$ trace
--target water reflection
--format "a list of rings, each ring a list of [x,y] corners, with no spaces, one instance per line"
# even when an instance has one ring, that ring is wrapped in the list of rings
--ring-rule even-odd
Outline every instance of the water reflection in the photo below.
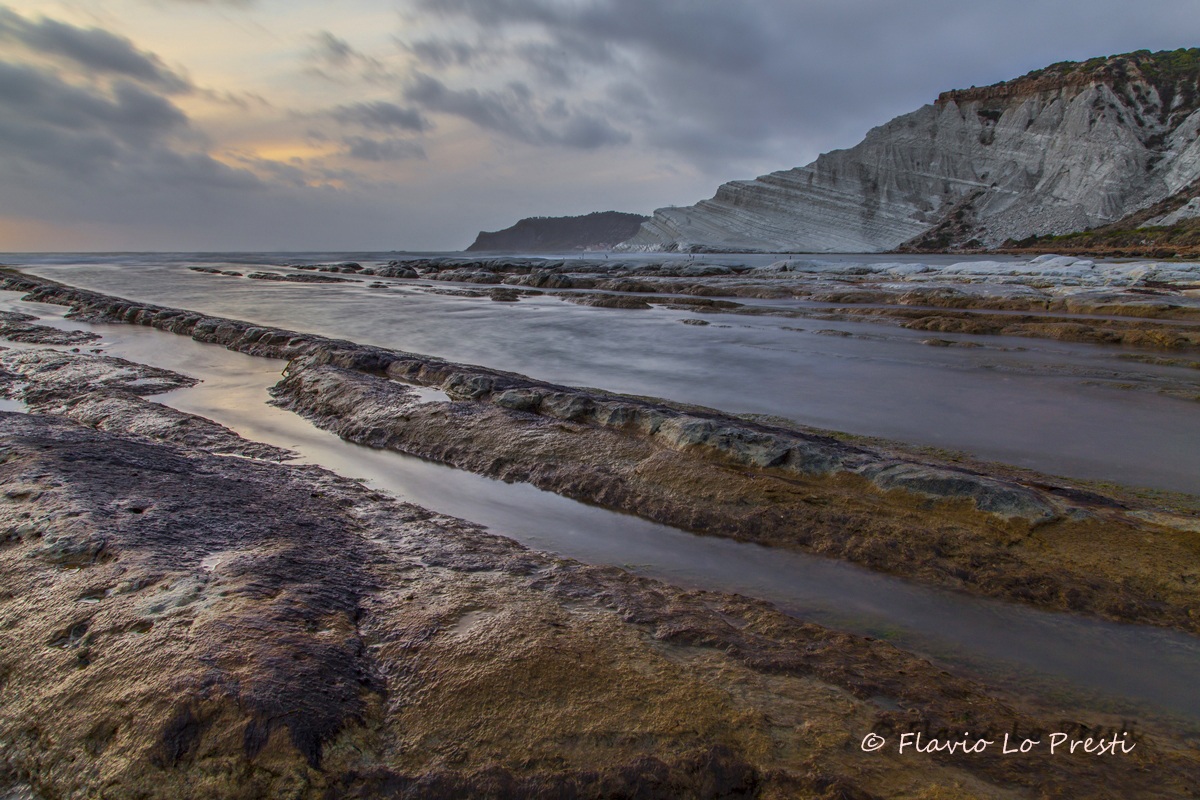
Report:
[[[412,458],[349,444],[289,413],[267,405],[267,388],[277,380],[284,362],[251,357],[145,328],[122,325],[85,325],[46,316],[42,322],[62,327],[94,329],[105,337],[100,346],[110,354],[197,376],[204,382],[156,398],[182,410],[217,420],[247,437],[299,451],[304,462],[319,464],[437,511],[469,519],[530,546],[596,564],[612,564],[683,586],[734,592],[769,600],[791,614],[833,627],[887,639],[916,652],[975,671],[1023,690],[1034,688],[1058,699],[1131,713],[1148,708],[1200,722],[1200,640],[1182,634],[1138,626],[1110,624],[931,589],[832,560],[711,537],[703,537],[579,503],[523,484],[508,484]],[[23,305],[36,313],[62,315],[61,307]],[[0,308],[15,306],[13,293],[0,293]]]
[[[487,298],[434,294],[411,282],[388,282],[393,288],[371,289],[368,282],[331,285],[287,284],[201,274],[186,269],[187,263],[246,269],[227,255],[205,261],[193,256],[94,257],[90,264],[44,256],[31,272],[114,294],[513,371],[556,382],[673,399],[741,413],[776,415],[818,427],[955,450],[1047,472],[1171,490],[1200,492],[1200,417],[1194,402],[1155,393],[1163,381],[1196,385],[1197,373],[1186,368],[1116,361],[1114,348],[1001,337],[968,337],[982,348],[924,346],[930,334],[874,324],[704,314],[710,326],[679,325],[695,313],[662,309],[622,310],[579,307],[549,295],[500,304]],[[276,260],[318,260],[318,254]],[[956,340],[967,337],[938,333],[937,338]],[[1117,386],[1143,386],[1147,391],[1122,390]]]

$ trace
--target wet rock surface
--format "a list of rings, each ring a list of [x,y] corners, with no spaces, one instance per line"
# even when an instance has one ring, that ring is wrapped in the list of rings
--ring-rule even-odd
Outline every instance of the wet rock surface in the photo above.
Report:
[[[305,273],[289,273],[283,274],[271,272],[253,272],[244,276],[249,279],[256,280],[298,283],[338,283],[355,282],[353,278],[341,278],[330,275],[324,275]]]
[[[344,272],[398,279],[491,285],[491,294],[519,286],[558,292],[563,301],[600,308],[643,309],[654,306],[728,313],[879,322],[919,330],[968,335],[1009,336],[1169,350],[1200,350],[1200,270],[1195,264],[1158,262],[1097,262],[1072,256],[1041,255],[1025,261],[974,261],[937,265],[908,262],[828,260],[787,257],[766,266],[751,266],[730,255],[691,259],[628,259],[615,254],[611,258],[446,257],[401,259],[369,267],[334,265],[296,267],[319,272]],[[265,280],[306,280],[303,274],[262,272],[250,276]],[[472,290],[428,289],[435,293],[483,296]],[[783,301],[778,306],[716,298]],[[210,268],[192,268],[215,274],[241,274]]]
[[[481,403],[482,385],[447,381],[442,387],[453,397],[479,391],[476,400],[421,404],[395,381],[300,358],[275,391],[278,403],[357,443],[401,451],[506,480],[528,482],[545,489],[693,531],[818,552],[936,584],[1052,607],[1196,630],[1196,593],[1187,577],[1164,564],[1192,564],[1192,534],[1183,527],[1153,527],[1107,498],[1050,484],[1033,488],[960,469],[880,459],[876,453],[813,437],[805,441],[723,427],[713,421],[681,414],[673,416],[627,404],[606,407],[592,398],[509,387]]]
[[[356,443],[396,450],[509,481],[523,481],[571,497],[696,532],[821,553],[937,585],[1116,619],[1200,630],[1200,590],[1188,566],[1194,562],[1194,534],[1182,515],[1135,508],[1042,476],[1014,471],[985,471],[842,441],[825,435],[657,401],[553,385],[509,373],[113,298],[10,272],[2,285],[30,292],[31,299],[71,306],[74,316],[149,325],[245,353],[292,360],[275,393],[277,403]],[[443,389],[455,403],[413,403],[415,395],[397,381]]]
[[[92,342],[101,337],[93,333],[82,331],[65,331],[42,325],[33,324],[34,316],[15,312],[0,311],[0,339],[21,343],[63,345],[78,345]]]
[[[1114,721],[1049,719],[888,645],[801,623],[747,598],[680,590],[610,568],[593,568],[531,552],[461,521],[429,513],[315,468],[217,456],[193,447],[92,429],[56,416],[0,413],[0,578],[0,693],[0,785],[18,785],[34,797],[192,798],[211,797],[887,797],[919,791],[928,796],[1012,796],[1176,797],[1199,778],[1195,754],[1173,748],[1169,734],[1140,732],[1134,752],[1122,758],[863,753],[857,743],[869,730],[1084,731]]]
[[[36,349],[0,351],[0,395],[21,400],[32,412],[59,415],[100,430],[112,430],[153,439],[165,439],[215,452],[269,460],[283,460],[293,457],[290,451],[260,443],[247,441],[220,424],[144,399],[148,396],[194,385],[196,381],[188,376],[114,357]]]
[[[222,275],[232,277],[244,277],[244,273],[233,270],[224,270],[211,267],[199,266],[188,266],[189,270],[205,274]]]

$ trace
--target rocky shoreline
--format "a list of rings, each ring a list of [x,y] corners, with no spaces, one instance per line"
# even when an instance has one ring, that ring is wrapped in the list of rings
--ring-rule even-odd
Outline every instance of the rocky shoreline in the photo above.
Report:
[[[249,354],[289,360],[284,380],[275,387],[276,402],[353,442],[400,451],[508,481],[523,481],[577,499],[689,530],[833,556],[933,585],[1118,620],[1200,631],[1200,588],[1191,566],[1195,522],[1187,514],[1134,498],[1104,496],[1069,483],[1015,470],[985,472],[898,451],[854,445],[796,427],[763,424],[709,410],[550,384],[498,371],[108,297],[9,271],[0,278],[1,287],[29,292],[30,299],[69,306],[79,319],[147,325]],[[453,399],[448,403],[421,403],[412,387],[438,387]]]
[[[1200,758],[1193,744],[1164,729],[1130,727],[1102,713],[1068,717],[948,673],[888,644],[801,623],[749,598],[694,591],[529,551],[468,523],[428,512],[313,466],[288,466],[286,451],[245,441],[225,428],[145,399],[192,382],[187,376],[102,355],[27,348],[0,350],[0,391],[27,404],[29,414],[0,413],[0,745],[0,791],[16,797],[200,798],[205,797],[694,797],[827,798],[1013,796],[1179,797],[1200,780]],[[40,300],[70,301],[79,316],[178,326],[205,340],[294,356],[288,381],[354,371],[339,382],[402,385],[334,362],[382,357],[377,350],[105,298],[36,279],[5,274],[6,289],[21,283]],[[1119,736],[1136,745],[1128,754],[1100,759],[1079,754],[863,751],[860,742],[869,731],[894,739],[905,730],[932,736]],[[504,406],[480,399],[445,404],[450,413],[517,414]],[[446,379],[446,389],[463,393],[482,384]],[[467,368],[421,362],[421,370]],[[560,415],[553,425],[581,426]]]
[[[1200,351],[1200,268],[1190,263],[1100,263],[1072,256],[1039,255],[1025,262],[972,261],[940,266],[908,262],[859,263],[788,257],[754,268],[731,257],[702,260],[632,260],[616,255],[612,258],[443,257],[399,260],[375,266],[302,265],[297,268],[321,272],[346,272],[379,278],[446,282],[479,285],[477,292],[501,300],[518,300],[525,294],[553,294],[568,302],[603,308],[646,309],[654,306],[712,314],[770,315],[831,321],[850,320],[881,323],[915,330],[968,335],[997,335],[1183,351]],[[371,288],[388,289],[390,284],[378,280]]]

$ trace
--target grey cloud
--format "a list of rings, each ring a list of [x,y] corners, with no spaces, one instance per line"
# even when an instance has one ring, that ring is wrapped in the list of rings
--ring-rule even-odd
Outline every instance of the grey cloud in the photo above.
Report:
[[[534,92],[521,82],[510,82],[506,91],[482,91],[475,89],[452,89],[429,75],[417,74],[406,91],[406,99],[430,111],[460,116],[483,128],[532,144],[555,144],[584,149],[627,143],[632,139],[628,132],[619,130],[598,116],[567,112],[561,124],[550,126],[543,120],[546,115],[533,104]],[[549,116],[564,117],[560,106],[560,111]],[[552,100],[551,109],[557,105]]]
[[[323,30],[312,36],[313,46],[306,55],[310,63],[308,72],[332,80],[339,80],[349,75],[374,83],[386,83],[396,78],[379,59],[366,54],[353,47],[349,42],[327,30]]]
[[[381,130],[394,130],[398,129],[419,132],[430,128],[429,122],[416,109],[402,107],[392,103],[381,101],[362,102],[339,106],[330,112],[330,116],[342,123],[354,123],[366,128]]]
[[[552,40],[541,39],[521,41],[510,41],[481,34],[473,38],[445,38],[425,39],[409,42],[397,38],[398,45],[404,50],[414,55],[423,66],[435,72],[441,72],[453,68],[471,68],[477,70],[510,69],[516,66],[525,65],[541,78],[563,87],[570,86],[583,65],[594,65],[609,63],[612,57],[607,42],[585,37],[572,37],[565,33]]]
[[[547,24],[552,24],[561,16],[549,4],[540,0],[416,0],[415,5],[426,12],[441,16],[468,16],[487,26],[521,22]]]
[[[499,37],[518,37],[513,51],[543,88],[571,88],[577,105],[588,108],[587,118],[579,118],[558,133],[578,148],[613,142],[614,119],[640,131],[639,140],[708,169],[727,167],[731,159],[749,161],[765,155],[778,140],[781,126],[793,129],[802,111],[806,83],[788,62],[796,60],[795,28],[771,13],[784,5],[774,0],[733,4],[687,0],[591,0],[570,4],[533,0],[414,0],[425,12],[439,17],[469,21]],[[519,136],[510,120],[500,120],[493,103],[482,109],[482,97],[462,98],[476,101],[472,109],[458,111],[479,124]],[[788,79],[762,84],[761,77],[776,71]],[[522,139],[538,141],[527,129]],[[588,83],[598,76],[602,86]]]
[[[250,154],[242,153],[232,156],[240,163],[260,174],[269,178],[274,188],[281,186],[297,189],[331,188],[330,183],[354,184],[357,188],[371,187],[376,188],[381,185],[364,179],[362,175],[351,170],[326,166],[321,163],[294,157],[284,161],[263,158]],[[346,145],[343,156],[350,146],[345,142],[341,142]]]
[[[478,61],[481,54],[486,51],[486,46],[450,39],[427,39],[414,42],[400,42],[400,46],[414,55],[425,65],[433,68],[442,69],[452,66],[464,66]]]
[[[634,82],[622,81],[608,85],[606,89],[607,97],[612,101],[632,108],[647,107],[651,104],[651,98],[644,88]]]
[[[0,63],[0,207],[8,215],[38,219],[53,224],[97,223],[116,227],[141,226],[150,234],[155,224],[174,226],[178,232],[190,226],[205,230],[221,229],[215,218],[236,203],[240,210],[227,216],[232,224],[248,218],[264,192],[277,191],[247,171],[231,168],[203,152],[179,151],[180,136],[188,132],[187,118],[167,100],[129,81],[120,81],[108,91],[96,87],[85,89],[68,85],[51,71]],[[169,246],[166,239],[142,239],[140,247]]]
[[[916,5],[880,0],[747,0],[737,3],[691,0],[410,0],[415,9],[446,24],[472,25],[500,39],[515,38],[533,79],[548,87],[572,86],[576,103],[608,119],[624,119],[642,141],[713,172],[795,166],[824,150],[854,144],[870,127],[933,99],[940,90],[1007,79],[1064,58],[1081,58],[1136,49],[1193,46],[1200,37],[1200,18],[1190,12],[1187,0],[1149,0],[1152,10],[1142,11],[1121,0],[1053,0],[1039,7],[1039,25],[1028,25],[1028,11],[1017,2],[963,3],[959,0],[931,0]],[[627,90],[607,94],[595,84],[638,86],[645,98]]]
[[[509,133],[521,133],[522,123],[518,118],[520,110],[515,103],[494,92],[484,93],[474,89],[454,91],[449,88],[442,82],[428,75],[418,74],[405,94],[406,99],[431,110],[461,116],[482,127]]]
[[[566,51],[594,58],[605,56],[606,43],[639,43],[673,60],[717,64],[742,71],[758,63],[772,41],[770,20],[764,18],[760,4],[704,2],[693,0],[594,0],[590,2],[566,4],[549,0],[417,0],[417,5],[427,12],[442,16],[461,16],[470,18],[482,25],[531,24],[543,26]]]
[[[67,130],[33,124],[23,118],[6,115],[0,117],[0,165],[5,163],[25,174],[39,164],[79,176],[86,176],[115,161],[123,151],[119,143],[112,138],[98,133]]]
[[[537,74],[555,84],[562,86],[576,85],[576,79],[593,67],[606,67],[612,65],[615,60],[609,43],[601,38],[573,35],[568,31],[558,31],[551,41],[524,42],[515,48],[515,54]]]
[[[186,126],[186,117],[169,101],[126,81],[116,81],[111,97],[75,87],[48,73],[32,68],[0,62],[0,108],[7,114],[54,128],[74,130],[104,130],[129,143],[141,144]]]
[[[395,139],[379,140],[361,137],[346,137],[343,141],[345,147],[344,154],[354,159],[373,162],[379,162],[426,158],[425,151],[419,143],[409,140],[401,140]]]
[[[570,117],[557,137],[560,143],[578,148],[591,149],[609,145],[625,144],[631,140],[630,133],[614,128],[607,120],[588,114],[575,114]]]
[[[332,66],[343,66],[351,62],[353,58],[359,54],[347,41],[336,36],[328,31],[321,31],[313,36],[315,43],[314,55],[320,60]]]
[[[97,187],[106,186],[115,191],[127,191],[150,186],[173,186],[185,192],[199,187],[215,187],[241,190],[261,187],[259,182],[249,173],[232,169],[204,154],[181,154],[160,145],[132,147],[107,131],[69,129],[39,124],[35,121],[0,115],[0,174],[18,175],[17,185],[29,189],[38,184],[63,182],[65,186],[87,184]]]
[[[257,183],[250,174],[233,170],[202,153],[183,153],[173,150],[177,139],[188,132],[188,118],[167,99],[129,81],[117,80],[107,92],[97,88],[86,89],[70,85],[50,71],[0,62],[0,166],[7,175],[23,176],[19,183],[26,186],[53,178],[78,181],[81,177],[122,191],[136,185],[217,186],[247,188]]]
[[[571,86],[574,80],[575,72],[569,59],[564,57],[560,50],[552,45],[529,43],[517,49],[523,60],[545,79],[556,86],[565,87]]]
[[[779,24],[764,13],[762,4],[697,2],[693,0],[668,0],[650,3],[639,0],[608,0],[584,5],[574,12],[554,6],[559,12],[553,24],[563,38],[572,42],[588,36],[620,44],[642,47],[659,57],[681,64],[698,64],[744,74],[757,68],[777,42],[771,31]]]
[[[156,132],[185,127],[188,119],[181,111],[165,98],[145,91],[134,84],[119,82],[114,86],[115,105],[113,121],[131,130]]]
[[[167,68],[156,56],[138,50],[131,41],[98,28],[81,28],[45,18],[35,22],[26,19],[6,8],[0,6],[0,39],[16,42],[31,50],[70,61],[91,71],[135,79],[171,92],[179,92],[191,89],[189,82]]]
[[[307,186],[309,179],[309,172],[296,164],[243,155],[238,157],[238,161],[268,175],[275,180],[285,185],[297,188]]]
[[[248,111],[255,109],[267,109],[272,107],[272,103],[261,95],[251,92],[236,92],[207,89],[196,89],[197,93],[215,102],[235,106],[243,110]]]
[[[208,154],[185,114],[170,101],[171,85],[137,69],[137,62],[103,61],[92,51],[70,60],[40,49],[42,55],[25,64],[9,63],[24,56],[27,45],[12,47],[11,15],[5,15],[6,33],[0,39],[0,205],[5,217],[34,219],[53,227],[94,233],[100,237],[83,248],[112,249],[135,246],[143,249],[314,248],[320,246],[397,245],[395,207],[384,208],[378,197],[314,184],[322,180],[359,189],[371,183],[350,170],[333,170],[305,162],[285,163],[258,159],[242,168],[228,166]],[[403,147],[381,143],[375,148],[374,157],[398,157]],[[427,230],[435,229],[440,215],[413,211]],[[80,80],[84,59],[93,61],[86,80]],[[41,29],[55,33],[63,29],[48,25]]]
[[[154,184],[160,186],[173,187],[192,192],[198,188],[240,191],[261,190],[268,188],[250,172],[232,168],[203,153],[179,153],[166,148],[154,148],[141,158],[131,161],[127,175],[135,185]]]
[[[569,88],[577,85],[577,80],[590,67],[607,61],[607,53],[590,52],[572,49],[564,42],[525,42],[514,48],[514,56],[531,69],[536,77],[558,87]]]

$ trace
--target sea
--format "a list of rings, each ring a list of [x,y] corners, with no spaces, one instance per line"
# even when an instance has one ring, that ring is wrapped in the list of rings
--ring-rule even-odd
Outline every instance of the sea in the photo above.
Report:
[[[430,281],[395,281],[385,290],[370,288],[370,281],[314,286],[204,274],[187,268],[197,266],[247,273],[256,270],[287,272],[288,265],[354,261],[366,266],[427,254],[309,253],[0,254],[0,262],[69,284],[124,297],[512,371],[553,382],[670,399],[738,413],[779,417],[816,428],[918,445],[1075,478],[1160,490],[1200,494],[1200,406],[1185,395],[1200,382],[1200,372],[1187,366],[1152,363],[1161,351],[1012,337],[936,334],[936,339],[964,346],[928,346],[931,334],[878,323],[769,315],[719,314],[667,309],[627,310],[578,306],[551,294],[505,303],[470,294],[482,287]],[[829,260],[949,263],[963,257],[829,256]],[[787,312],[814,313],[811,302],[742,301]],[[777,255],[726,256],[754,266],[771,262]],[[645,259],[690,258],[655,254]]]

